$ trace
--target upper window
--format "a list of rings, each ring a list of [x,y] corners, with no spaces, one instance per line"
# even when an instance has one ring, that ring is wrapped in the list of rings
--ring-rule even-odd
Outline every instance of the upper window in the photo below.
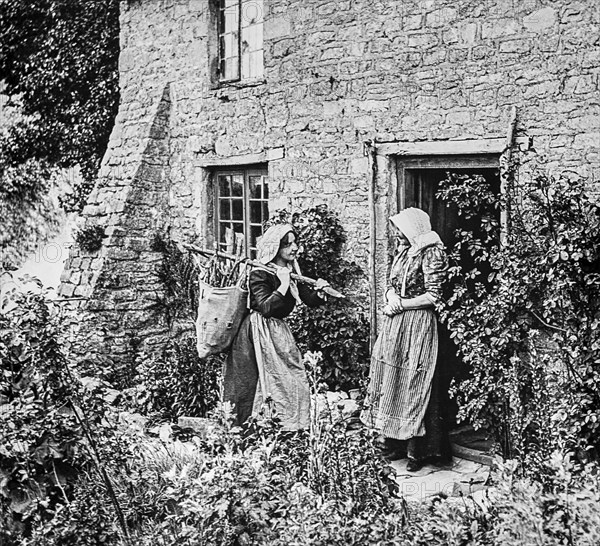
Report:
[[[244,80],[255,80],[263,77],[263,15],[264,9],[263,0],[219,0],[219,80],[223,82],[230,82]]]
[[[246,256],[255,256],[257,238],[263,234],[263,222],[269,218],[268,202],[269,192],[268,187],[267,170],[264,166],[255,168],[236,168],[215,171],[216,205],[216,236],[220,250],[232,254],[240,253]]]

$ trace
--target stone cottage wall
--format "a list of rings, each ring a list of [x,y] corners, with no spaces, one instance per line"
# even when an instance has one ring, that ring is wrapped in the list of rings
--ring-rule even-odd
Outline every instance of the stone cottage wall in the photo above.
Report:
[[[380,291],[384,283],[387,249],[387,215],[397,207],[396,152],[389,144],[411,144],[413,152],[422,143],[453,144],[506,138],[511,108],[517,106],[517,130],[523,174],[535,167],[587,177],[597,188],[600,159],[600,10],[596,1],[482,0],[265,0],[265,80],[257,85],[215,85],[216,25],[214,7],[206,0],[134,0],[122,3],[120,77],[122,91],[121,106],[96,190],[84,212],[83,223],[107,225],[109,236],[99,253],[88,256],[74,248],[64,276],[63,293],[90,297],[89,324],[114,323],[115,312],[132,309],[132,315],[101,336],[107,343],[116,337],[124,344],[134,334],[141,339],[165,335],[164,326],[155,331],[130,317],[145,317],[151,293],[140,281],[151,276],[158,257],[148,250],[147,242],[157,230],[169,227],[174,238],[208,245],[211,240],[210,164],[268,160],[272,209],[301,207],[325,202],[338,213],[349,235],[348,253],[368,270],[371,253],[369,182],[375,164],[376,280]],[[136,282],[121,289],[96,281],[101,275],[126,275],[139,266]],[[368,140],[380,150],[371,163],[364,150]]]

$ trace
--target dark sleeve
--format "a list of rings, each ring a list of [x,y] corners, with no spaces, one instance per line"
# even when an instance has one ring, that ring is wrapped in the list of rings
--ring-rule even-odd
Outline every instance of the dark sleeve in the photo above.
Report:
[[[307,306],[311,307],[315,307],[320,305],[324,303],[323,299],[319,297],[318,292],[308,285],[303,283],[297,283],[299,294],[301,299]]]
[[[281,293],[277,291],[278,282],[272,279],[273,275],[266,271],[254,269],[250,274],[249,281],[249,286],[253,302],[253,308],[267,318],[271,317],[275,314],[285,314],[285,302],[284,297]]]
[[[446,278],[448,267],[448,261],[446,253],[441,247],[434,246],[424,250],[423,263],[424,283],[426,292],[434,304],[438,303],[442,297],[442,285]]]

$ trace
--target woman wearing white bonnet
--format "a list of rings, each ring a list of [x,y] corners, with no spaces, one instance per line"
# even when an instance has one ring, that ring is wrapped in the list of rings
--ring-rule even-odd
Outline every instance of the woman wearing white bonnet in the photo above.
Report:
[[[407,471],[417,471],[427,462],[446,462],[449,455],[444,431],[438,430],[439,420],[431,419],[431,412],[427,412],[430,401],[438,350],[438,329],[435,307],[441,300],[442,285],[447,271],[447,257],[440,236],[432,230],[428,213],[416,208],[408,208],[389,218],[400,244],[400,248],[392,264],[383,312],[386,316],[371,355],[370,381],[364,409],[360,419],[367,425],[377,430],[383,438],[383,456],[390,460],[408,456]]]
[[[297,261],[298,243],[292,225],[278,224],[270,227],[257,243],[257,261],[275,266],[277,274],[255,268],[249,275],[250,314],[242,323],[224,367],[224,399],[233,403],[238,425],[243,425],[250,416],[263,412],[279,419],[283,429],[289,431],[307,429],[309,424],[309,386],[301,355],[288,325],[283,319],[291,313],[297,303],[303,302],[311,307],[324,303],[319,291],[329,284],[321,278],[314,289],[304,284],[296,284],[291,278],[291,271],[300,273]]]

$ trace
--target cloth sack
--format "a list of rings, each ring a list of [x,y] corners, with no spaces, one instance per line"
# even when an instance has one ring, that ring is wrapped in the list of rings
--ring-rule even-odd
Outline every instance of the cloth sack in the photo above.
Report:
[[[230,348],[243,320],[248,312],[247,305],[248,291],[243,289],[238,285],[226,287],[214,287],[200,280],[199,285],[199,298],[198,313],[196,324],[198,354],[200,358],[205,358],[211,355],[226,351]]]

